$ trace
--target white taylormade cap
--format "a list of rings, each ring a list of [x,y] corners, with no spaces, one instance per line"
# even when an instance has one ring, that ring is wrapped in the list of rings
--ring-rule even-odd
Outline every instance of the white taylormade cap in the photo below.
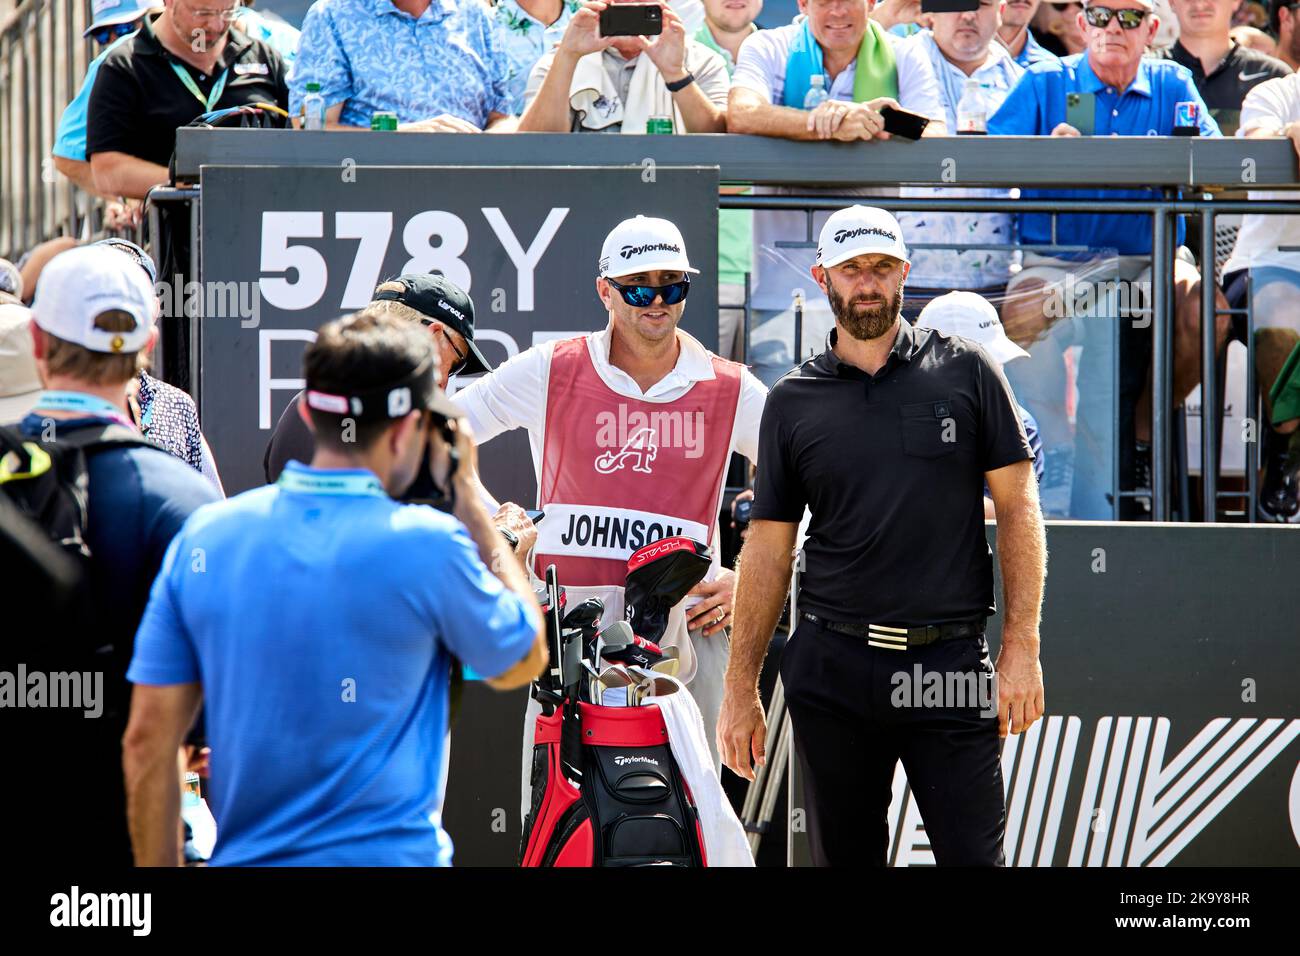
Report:
[[[607,236],[602,247],[599,263],[599,277],[615,277],[656,270],[673,270],[698,274],[698,270],[689,265],[684,240],[677,226],[665,219],[639,215],[634,218],[622,221]]]
[[[910,262],[898,222],[891,214],[881,208],[853,205],[832,214],[822,228],[818,242],[816,264],[825,268],[834,266],[861,254],[886,254],[904,262]]]
[[[947,335],[957,335],[981,344],[996,361],[1003,364],[1017,358],[1027,357],[1029,353],[1008,338],[994,306],[981,296],[970,291],[955,291],[935,298],[924,307],[917,319],[916,326],[931,328]]]
[[[45,332],[93,351],[114,354],[138,353],[148,343],[157,308],[156,294],[145,273],[135,262],[109,246],[91,245],[70,249],[52,258],[39,277],[31,310],[37,325]],[[114,332],[95,327],[98,316],[111,311],[125,312],[135,319],[135,327],[130,331]]]

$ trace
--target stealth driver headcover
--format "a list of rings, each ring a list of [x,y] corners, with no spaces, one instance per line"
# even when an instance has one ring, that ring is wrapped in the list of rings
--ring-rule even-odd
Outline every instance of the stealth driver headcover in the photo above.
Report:
[[[649,544],[634,552],[628,560],[628,571],[625,584],[625,618],[631,624],[634,635],[656,643],[665,632],[670,610],[707,574],[713,556],[706,545],[685,537],[670,537]]]

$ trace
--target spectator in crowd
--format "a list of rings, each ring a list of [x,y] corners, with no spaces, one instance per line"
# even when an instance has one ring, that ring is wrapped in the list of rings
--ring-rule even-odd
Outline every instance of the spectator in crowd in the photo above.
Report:
[[[801,19],[787,26],[756,32],[741,47],[728,106],[728,130],[802,140],[886,140],[880,108],[895,104],[930,118],[926,136],[946,131],[943,107],[934,71],[922,47],[888,32],[897,18],[909,15],[905,4],[890,5],[879,19],[869,16],[869,0],[800,0]],[[749,355],[756,375],[769,387],[797,361],[794,353],[796,297],[802,300],[801,350],[815,349],[835,322],[825,296],[812,277],[814,249],[791,246],[806,236],[807,220],[802,212],[755,212],[753,316]],[[803,108],[816,76],[830,97],[810,112]],[[897,189],[853,189],[852,195],[897,195]],[[808,189],[758,188],[755,193],[809,193]],[[815,215],[812,229],[819,230],[830,214],[825,212]]]
[[[220,824],[213,865],[451,865],[452,845],[440,823],[446,777],[450,669],[463,661],[500,691],[521,687],[540,674],[548,658],[542,619],[522,566],[494,527],[467,476],[475,470],[473,435],[453,421],[459,413],[435,384],[436,353],[428,336],[400,318],[367,311],[326,324],[303,358],[308,397],[303,410],[317,436],[311,466],[291,462],[276,485],[255,489],[195,514],[169,548],[139,631],[129,677],[136,687],[124,748],[132,842],[140,864],[177,866],[181,848],[173,821],[181,802],[174,754],[203,699],[212,754],[211,804]],[[454,491],[455,515],[395,501],[426,459],[440,485]],[[454,442],[463,466],[451,474],[445,434]],[[357,406],[354,441],[341,422]],[[191,554],[205,554],[204,573],[195,573]]]
[[[1300,338],[1300,250],[1300,216],[1245,215],[1232,255],[1224,266],[1224,284],[1229,302],[1235,309],[1251,305],[1254,319],[1257,375],[1266,413],[1261,444],[1264,473],[1259,492],[1259,516],[1269,521],[1295,521],[1300,513],[1300,499],[1297,494],[1297,471],[1300,467],[1300,441],[1297,437],[1298,419],[1275,412],[1271,390],[1277,383]],[[1238,136],[1248,138],[1287,136],[1300,154],[1300,73],[1261,83],[1248,93],[1243,104]],[[1252,191],[1249,198],[1264,200],[1291,200],[1293,193]]]
[[[1177,102],[1197,103],[1201,136],[1219,136],[1219,130],[1200,97],[1188,69],[1170,61],[1143,56],[1158,27],[1149,0],[1131,0],[1135,5],[1119,10],[1093,2],[1077,17],[1090,42],[1086,53],[1054,63],[1041,63],[1028,70],[989,122],[990,134],[1071,136],[1088,135],[1172,135]],[[1091,253],[1050,256],[1026,251],[1023,268],[1010,283],[1002,315],[1009,335],[1028,347],[1074,304],[1058,309],[1076,279],[1094,286],[1107,276],[1130,284],[1138,299],[1151,285],[1151,218],[1109,214],[1060,216],[1054,236],[1047,214],[1020,215],[1020,240],[1027,245],[1059,244],[1087,248]],[[1100,488],[1110,489],[1108,457],[1101,449],[1115,443],[1109,432],[1110,361],[1106,357],[1112,325],[1096,321],[1079,323],[1085,340],[1079,387],[1081,408],[1074,460],[1074,499],[1070,512],[1079,517],[1110,517],[1110,508]],[[1120,322],[1120,488],[1149,488],[1151,418],[1150,323]],[[1173,400],[1179,406],[1200,377],[1200,274],[1192,263],[1180,257],[1174,265]],[[1061,422],[1065,391],[1061,351],[1054,345],[1007,370],[1021,399],[1044,425],[1044,443],[1054,444],[1039,408]],[[1023,191],[1024,198],[1152,196],[1152,190]],[[1092,104],[1092,129],[1081,130],[1066,124],[1067,94],[1079,93],[1085,105]],[[1216,322],[1218,348],[1226,341],[1227,320]],[[1104,249],[1118,252],[1118,261],[1097,262]],[[1179,220],[1178,243],[1183,242],[1184,224]]]
[[[522,114],[525,104],[525,92],[531,71],[544,54],[558,45],[573,15],[581,6],[579,0],[496,0],[491,6],[496,47],[508,61],[507,87],[511,114]]]
[[[1180,25],[1180,34],[1169,54],[1170,59],[1188,68],[1202,97],[1225,137],[1233,135],[1237,128],[1242,101],[1250,90],[1264,81],[1291,73],[1291,68],[1273,57],[1245,48],[1232,39],[1230,32],[1232,14],[1242,0],[1169,0]]]
[[[1277,39],[1275,55],[1294,71],[1300,70],[1300,7],[1290,0],[1271,0],[1269,11],[1270,28]]]
[[[24,304],[30,304],[36,288],[37,280],[41,272],[51,259],[65,251],[75,247],[79,244],[77,240],[68,236],[60,236],[38,244],[22,256],[16,264],[20,274],[21,297]]]
[[[1229,33],[1232,39],[1241,46],[1272,57],[1277,57],[1277,44],[1276,39],[1262,30],[1252,26],[1234,26]]]
[[[1082,28],[1078,24],[1077,17],[1084,5],[1076,0],[1060,3],[1043,0],[1031,21],[1031,25],[1043,48],[1058,57],[1062,57],[1083,52],[1087,44]]]
[[[1034,63],[1056,56],[1039,43],[1030,26],[1043,0],[1007,0],[1001,12],[1001,25],[998,30],[998,39],[1012,55],[1018,65],[1027,68]]]
[[[219,497],[211,485],[196,472],[162,450],[142,444],[120,443],[101,446],[89,455],[86,542],[89,554],[86,606],[94,609],[94,633],[83,635],[94,650],[95,667],[105,672],[103,716],[88,723],[83,740],[64,742],[76,755],[77,776],[92,782],[90,791],[80,787],[75,812],[44,833],[48,859],[89,859],[112,866],[130,866],[131,856],[126,826],[120,740],[126,724],[130,690],[125,678],[136,630],[166,548],[185,518],[196,508]],[[141,270],[110,249],[92,245],[67,251],[54,259],[40,277],[32,310],[33,351],[44,388],[19,426],[34,442],[86,441],[83,431],[117,425],[135,432],[128,414],[127,389],[154,345],[157,304],[154,290]],[[169,764],[175,780],[177,748],[173,747]]]
[[[957,108],[969,83],[976,83],[983,103],[983,119],[995,112],[1024,72],[1004,46],[995,42],[1003,0],[981,0],[978,10],[930,14],[932,28],[907,39],[907,44],[920,48],[936,76],[947,129],[959,130]],[[1010,276],[1011,252],[1002,250],[974,248],[962,251],[912,248],[908,298],[903,312],[911,320],[929,300],[947,290],[973,289],[988,297],[1001,297]],[[897,217],[911,246],[915,244],[1011,245],[1014,240],[1011,215],[996,213],[942,213],[928,212],[900,212]],[[939,197],[1006,197],[1007,190],[955,189],[950,187],[903,187],[902,196]]]
[[[603,37],[600,32],[599,14],[609,5],[605,0],[589,0],[573,16],[558,46],[535,65],[529,78],[519,130],[534,132],[594,132],[644,134],[651,117],[671,117],[673,133],[725,132],[729,74],[723,58],[688,35],[683,20],[663,2],[663,32],[655,37]]]
[[[52,161],[57,170],[85,192],[98,195],[86,149],[87,110],[96,75],[108,52],[126,42],[139,28],[144,18],[161,13],[164,9],[157,0],[98,0],[92,6],[93,20],[82,36],[93,38],[100,51],[89,64],[80,89],[61,115],[52,152]],[[129,203],[105,210],[108,228],[135,222],[138,213],[138,205]]]
[[[291,114],[299,116],[308,83],[317,82],[326,103],[326,129],[369,129],[375,112],[395,112],[399,130],[443,132],[507,132],[515,127],[508,84],[510,61],[498,45],[490,10],[478,0],[317,0],[304,19],[300,51],[289,76]]]
[[[180,389],[150,375],[143,367],[128,388],[128,406],[133,422],[145,436],[204,475],[224,498],[224,492],[211,449],[201,431],[196,407],[192,397]],[[157,287],[156,269],[152,260],[144,250],[134,243],[120,238],[109,238],[96,243],[122,253],[139,266],[153,286]]]
[[[995,308],[987,299],[973,292],[954,291],[933,299],[922,310],[915,323],[916,328],[931,328],[947,336],[960,336],[982,346],[993,361],[1004,371],[1007,362],[1028,357],[1028,353],[1007,337]],[[1033,457],[1035,479],[1041,484],[1045,470],[1045,459],[1037,422],[1029,411],[1017,402],[1017,408]],[[985,518],[996,518],[994,504],[986,482],[984,493]]]
[[[38,369],[33,353],[30,311],[21,305],[0,300],[0,424],[16,422],[24,418],[35,404],[42,388]],[[0,273],[0,283],[4,274]]]
[[[751,271],[752,255],[752,210],[719,210],[719,356],[742,362],[744,345],[742,332],[745,274]],[[705,22],[695,34],[696,40],[724,58],[729,75],[733,75],[741,44],[758,29],[755,21],[762,11],[762,0],[705,0]],[[749,193],[748,189],[741,187],[723,187],[721,191],[734,194]]]
[[[108,52],[101,65],[90,97],[86,149],[99,193],[141,199],[154,186],[168,181],[168,165],[175,149],[175,129],[212,110],[264,102],[283,108],[288,105],[284,60],[272,47],[231,27],[238,10],[238,0],[223,0],[225,7],[202,6],[219,0],[166,0],[166,11],[153,22],[147,21],[130,40]]]
[[[23,301],[24,279],[18,267],[6,259],[0,258],[0,305],[8,304],[21,305]]]
[[[243,0],[236,12],[235,25],[248,36],[266,42],[280,54],[285,64],[290,66],[295,62],[301,35],[299,30],[275,14],[266,15],[254,9],[255,0]]]

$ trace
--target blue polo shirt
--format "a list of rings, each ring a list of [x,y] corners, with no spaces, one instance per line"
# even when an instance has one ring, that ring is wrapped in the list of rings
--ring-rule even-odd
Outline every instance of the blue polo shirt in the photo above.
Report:
[[[482,674],[499,675],[523,659],[534,641],[537,614],[488,570],[461,522],[430,507],[393,502],[368,471],[320,470],[290,461],[279,485],[262,487],[196,512],[173,541],[153,589],[127,677],[136,684],[161,685],[202,682],[212,771],[209,801],[219,826],[213,865],[450,865],[452,845],[440,824],[447,762],[449,654]],[[294,475],[333,482],[369,481],[374,487],[363,493],[330,493],[292,488]]]
[[[83,162],[87,161],[86,151],[87,131],[87,113],[91,93],[99,67],[109,52],[136,36],[134,32],[126,36],[117,38],[89,63],[83,82],[75,98],[66,106],[61,115],[56,132],[56,140],[52,151],[53,155],[72,160]]]
[[[1019,55],[1014,58],[1017,64],[1027,69],[1036,63],[1047,61],[1057,61],[1058,57],[1040,45],[1036,39],[1031,29],[1026,29],[1026,41]]]
[[[1085,54],[1077,54],[1057,60],[1040,62],[1029,68],[987,124],[991,135],[1048,135],[1058,124],[1066,122],[1066,94],[1083,91],[1096,96],[1095,135],[1168,136],[1173,134],[1176,103],[1189,100],[1200,105],[1200,127],[1202,136],[1220,136],[1220,130],[1207,109],[1187,69],[1171,61],[1143,57],[1134,80],[1124,92],[1106,86],[1093,72]],[[1081,214],[1058,217],[1057,241],[1065,245],[1085,245],[1092,249],[1113,249],[1124,255],[1149,255],[1151,251],[1151,216]],[[1120,199],[1153,197],[1159,193],[1149,190],[1022,190],[1024,198]],[[1025,214],[1018,217],[1021,243],[1048,244],[1051,236],[1050,217],[1045,214]],[[1177,241],[1182,243],[1185,229],[1180,216]]]

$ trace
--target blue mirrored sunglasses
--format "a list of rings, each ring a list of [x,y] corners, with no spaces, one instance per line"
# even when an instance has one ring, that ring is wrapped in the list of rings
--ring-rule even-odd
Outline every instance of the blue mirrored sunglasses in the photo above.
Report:
[[[660,295],[665,305],[674,305],[683,301],[688,295],[690,283],[687,276],[678,282],[661,286],[637,285],[625,285],[607,277],[608,284],[619,292],[626,304],[640,308],[649,307]]]
[[[106,45],[114,40],[134,32],[138,29],[137,22],[132,21],[108,26],[92,30],[91,36],[98,45]]]

